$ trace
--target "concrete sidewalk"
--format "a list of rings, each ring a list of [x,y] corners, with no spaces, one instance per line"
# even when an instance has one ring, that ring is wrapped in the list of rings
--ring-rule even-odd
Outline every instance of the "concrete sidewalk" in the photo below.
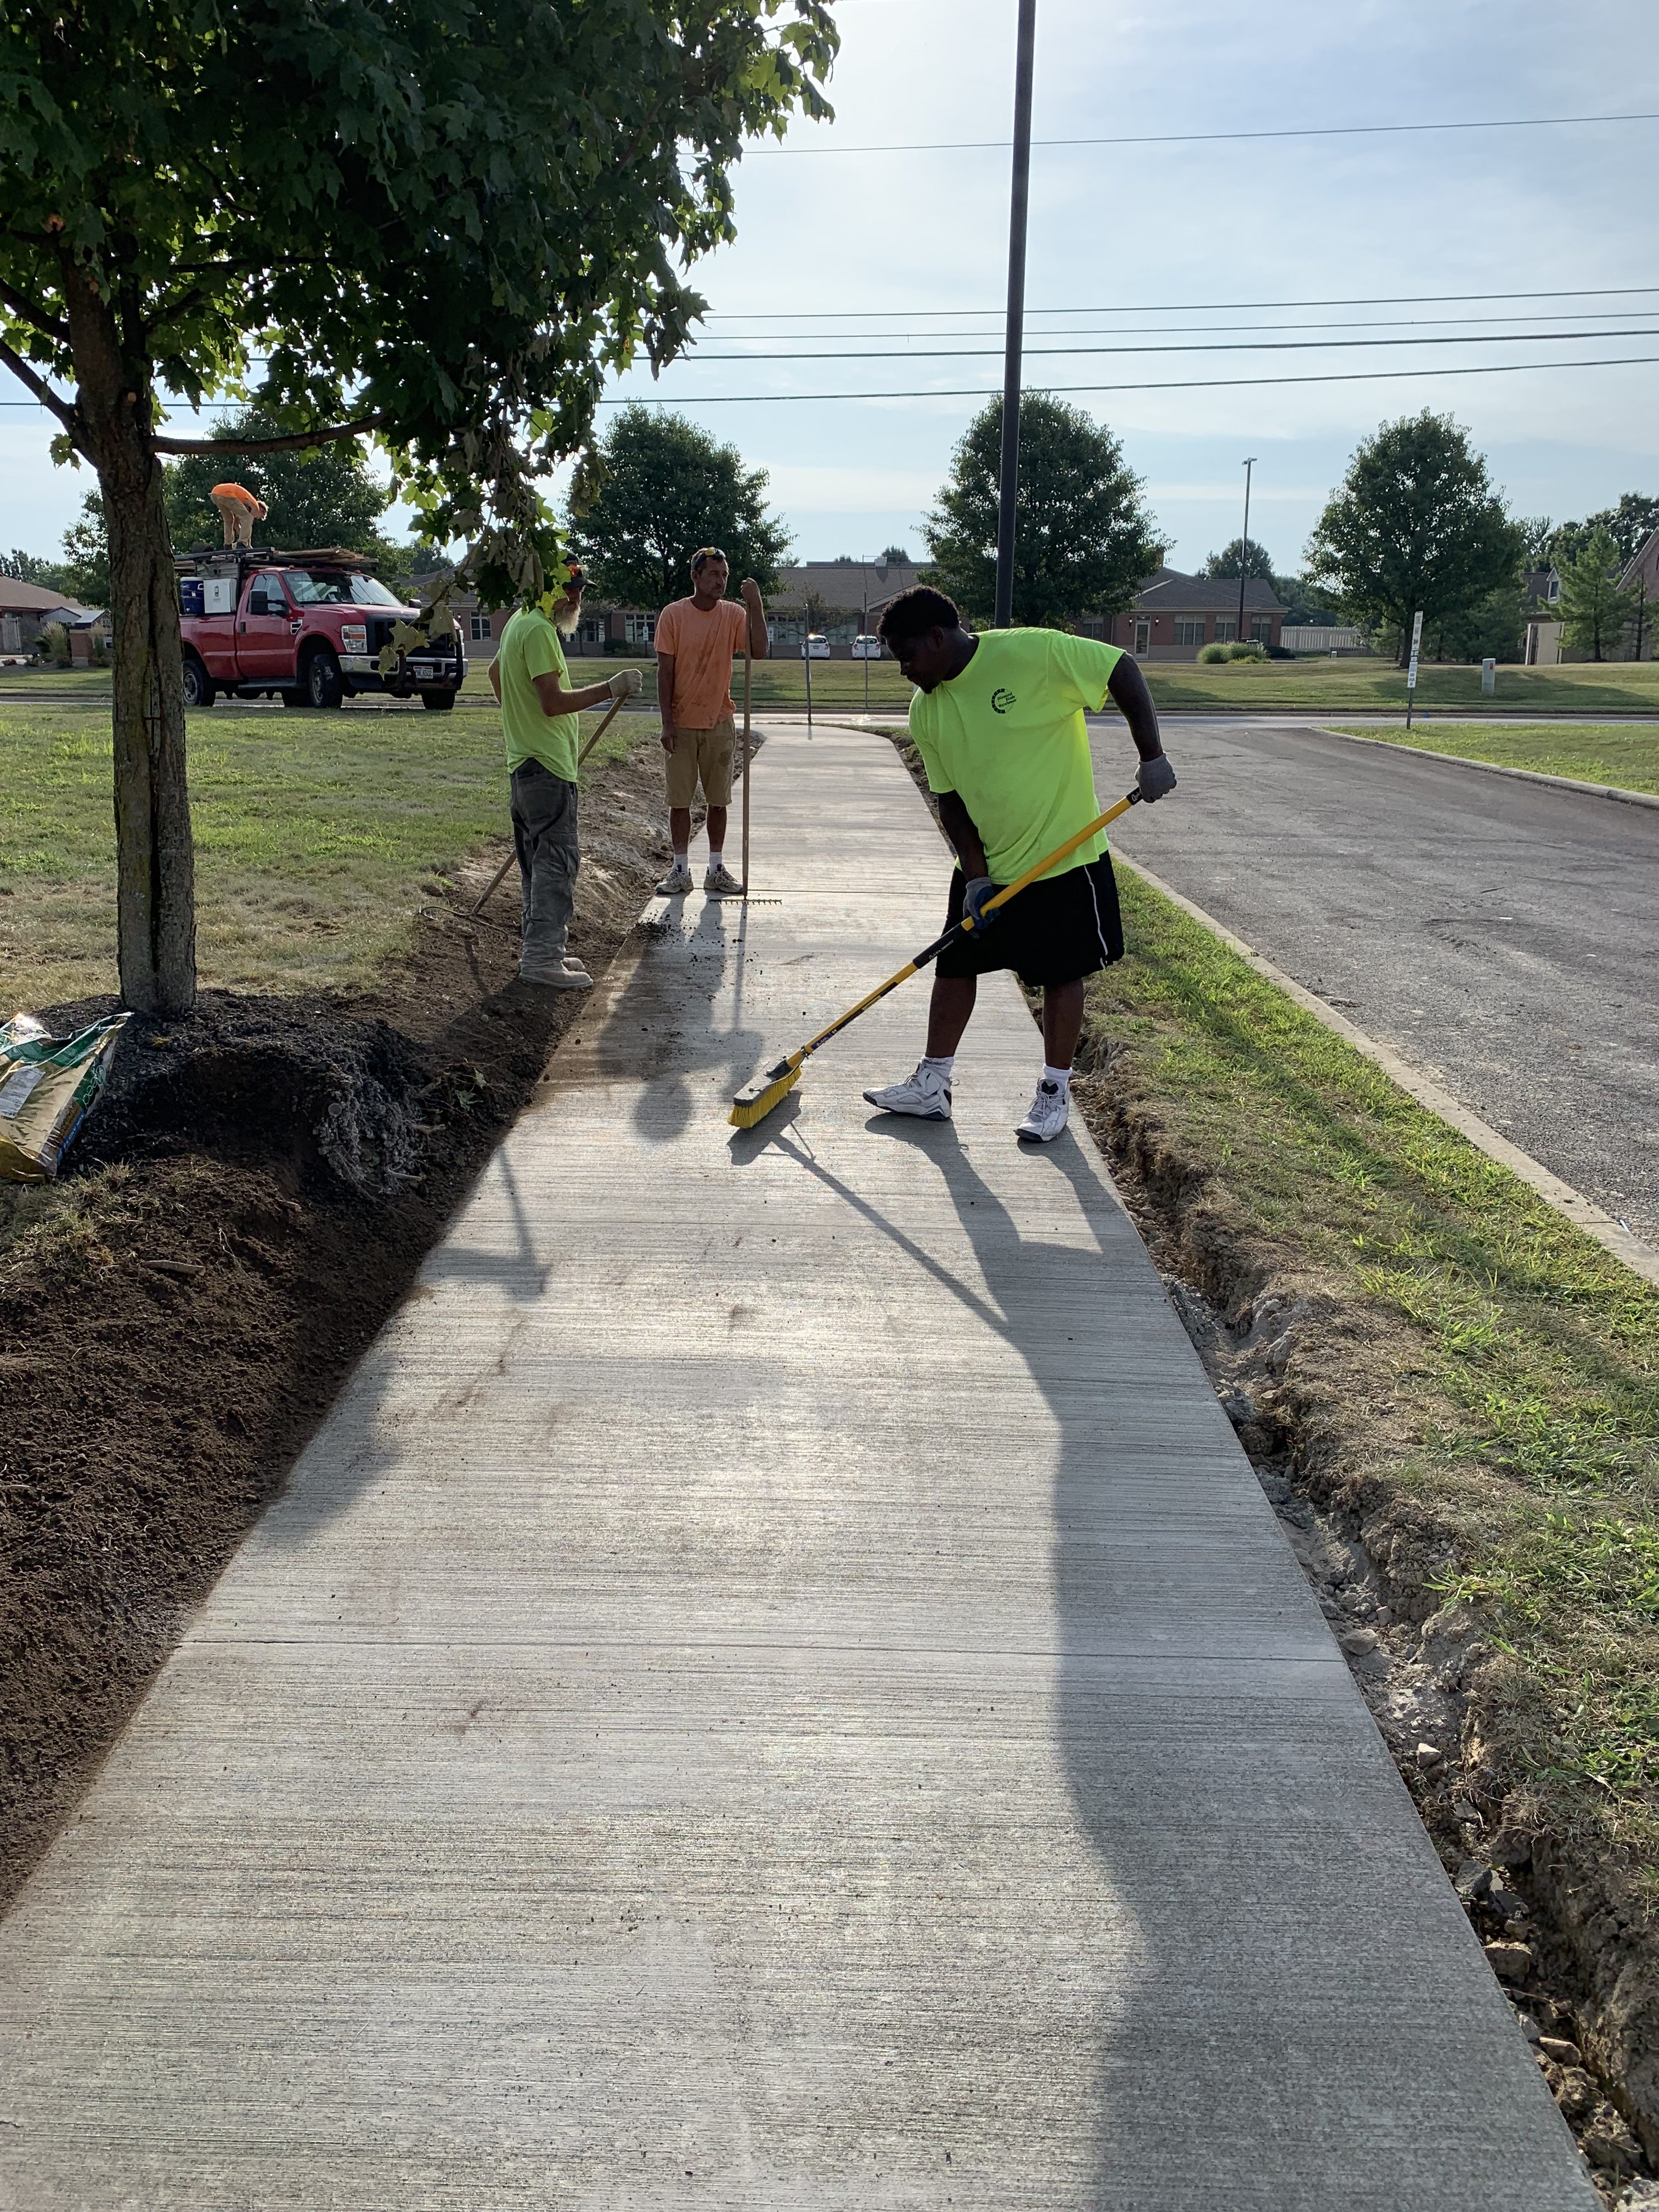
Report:
[[[757,765],[757,880],[782,903],[706,905],[699,895],[599,993],[547,1082],[161,1677],[85,1804],[0,1932],[0,2205],[31,2212],[499,2212],[499,2208],[1121,2208],[1123,2212],[1595,2212],[1595,2192],[1347,1673],[1142,1248],[1081,1132],[1036,1154],[1015,1146],[1039,1042],[1011,981],[983,991],[949,1127],[876,1121],[858,1093],[915,1060],[926,983],[914,982],[825,1052],[785,1113],[744,1136],[723,1125],[730,1091],[934,934],[946,860],[891,747],[852,732],[790,730]],[[1173,808],[1133,825],[1149,861],[1180,827]]]

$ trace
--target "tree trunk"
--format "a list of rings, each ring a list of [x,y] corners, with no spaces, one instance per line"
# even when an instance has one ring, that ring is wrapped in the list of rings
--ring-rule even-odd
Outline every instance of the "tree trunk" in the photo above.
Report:
[[[125,362],[114,312],[82,276],[66,288],[85,449],[98,471],[107,527],[112,586],[114,801],[118,867],[118,962],[122,1002],[137,1011],[165,1015],[188,1012],[196,996],[193,848],[189,803],[178,599],[161,464],[150,444],[150,392],[143,363]]]

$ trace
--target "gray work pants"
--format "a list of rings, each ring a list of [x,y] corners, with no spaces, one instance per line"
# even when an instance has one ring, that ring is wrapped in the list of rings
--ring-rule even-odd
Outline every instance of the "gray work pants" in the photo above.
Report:
[[[579,866],[577,787],[533,760],[512,771],[511,812],[521,883],[522,924],[521,963],[557,962],[565,956]]]

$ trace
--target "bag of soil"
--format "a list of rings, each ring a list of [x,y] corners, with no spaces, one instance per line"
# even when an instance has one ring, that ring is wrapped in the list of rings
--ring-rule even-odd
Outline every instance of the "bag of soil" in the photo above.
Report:
[[[99,1021],[67,1039],[54,1037],[36,1018],[22,1013],[0,1025],[0,1180],[33,1183],[56,1178],[63,1157],[103,1087],[120,1032],[131,1017],[123,1012]]]

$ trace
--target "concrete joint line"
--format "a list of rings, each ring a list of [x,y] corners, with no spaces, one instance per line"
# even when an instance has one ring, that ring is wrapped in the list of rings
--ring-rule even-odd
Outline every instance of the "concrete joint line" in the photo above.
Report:
[[[1599,1206],[1483,1121],[1457,1099],[1389,1048],[1370,1038],[1326,1002],[1291,978],[1152,872],[1115,847],[1112,857],[1204,927],[1257,973],[1286,994],[1295,1003],[1379,1067],[1403,1090],[1450,1125],[1489,1158],[1510,1170],[1559,1214],[1594,1239],[1629,1269],[1649,1282],[1659,1286],[1659,1255]]]
[[[1547,786],[1640,807],[1659,808],[1659,796],[1460,756],[1455,756],[1400,744],[1389,738],[1375,738],[1316,724],[1319,732],[1348,742],[1384,746],[1413,757]]]

